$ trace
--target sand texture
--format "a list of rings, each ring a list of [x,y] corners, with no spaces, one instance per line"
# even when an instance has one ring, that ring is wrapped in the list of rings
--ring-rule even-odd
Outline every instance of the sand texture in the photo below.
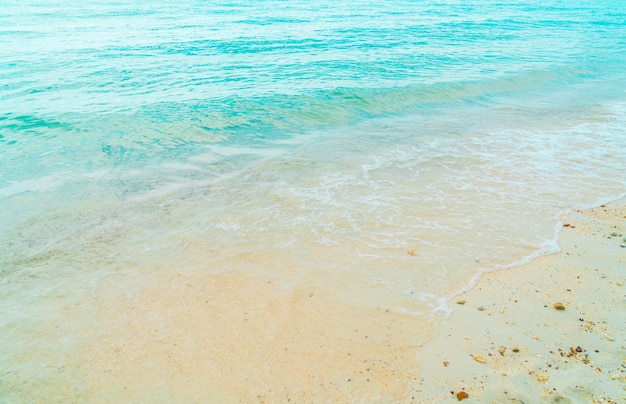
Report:
[[[626,280],[626,210],[622,201],[587,211],[575,211],[563,218],[559,253],[538,258],[527,265],[483,275],[474,288],[450,301],[453,313],[438,324],[438,334],[427,343],[416,337],[434,326],[385,307],[357,307],[334,299],[319,289],[295,289],[274,278],[250,277],[243,273],[206,276],[177,276],[169,280],[144,278],[137,280],[136,292],[112,295],[110,287],[100,298],[103,307],[116,308],[100,315],[92,340],[83,353],[86,390],[81,393],[90,402],[105,402],[112,397],[133,401],[170,402],[455,402],[467,395],[467,402],[579,403],[596,402],[619,402],[626,394],[626,337],[624,296]],[[112,335],[107,330],[121,330]]]
[[[623,403],[626,396],[626,287],[626,210],[624,200],[585,211],[575,211],[562,218],[564,226],[560,234],[560,253],[538,258],[528,265],[484,275],[473,289],[450,301],[455,313],[440,324],[438,336],[425,345],[418,354],[422,384],[419,395],[421,402],[457,401],[459,392],[467,392],[467,402],[572,403]]]
[[[29,377],[31,366],[2,372],[0,386],[14,386],[9,397],[0,397],[0,402],[77,402],[226,403],[253,402],[340,403],[457,402],[490,402],[557,403],[622,402],[626,394],[626,286],[626,204],[624,200],[586,211],[574,211],[563,218],[559,253],[541,257],[526,265],[483,275],[473,289],[450,300],[451,315],[435,324],[391,307],[378,306],[375,298],[363,305],[341,300],[316,284],[305,286],[277,276],[234,271],[208,275],[200,271],[177,274],[123,272],[103,278],[96,287],[89,289],[91,305],[77,304],[67,307],[66,319],[48,319],[45,330],[27,352],[16,351],[16,359],[31,364],[34,357],[44,363],[58,363],[36,377]],[[70,318],[77,317],[92,325],[70,333]]]
[[[92,341],[83,351],[86,390],[82,394],[89,402],[108,402],[113,398],[134,402],[343,402],[375,401],[395,402],[404,400],[408,391],[419,385],[415,353],[420,347],[416,337],[430,324],[418,324],[413,316],[382,309],[357,308],[329,298],[320,290],[285,289],[279,281],[231,273],[224,275],[175,278],[164,288],[162,278],[153,283],[144,278],[134,294],[106,295],[104,306],[117,308],[109,318],[99,317],[100,326],[93,332]],[[106,330],[118,330],[113,335]]]

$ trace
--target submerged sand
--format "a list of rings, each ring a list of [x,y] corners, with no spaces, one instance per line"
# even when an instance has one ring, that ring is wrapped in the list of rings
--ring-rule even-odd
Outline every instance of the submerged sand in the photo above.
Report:
[[[47,325],[48,333],[39,335],[28,354],[16,352],[14,360],[26,364],[0,373],[0,386],[11,402],[278,402],[455,402],[467,395],[467,402],[606,402],[619,402],[626,394],[626,288],[626,200],[609,205],[583,211],[573,211],[562,219],[566,225],[560,233],[560,253],[538,258],[526,265],[484,275],[472,289],[449,302],[453,314],[435,324],[419,320],[416,316],[370,302],[361,305],[336,299],[318,286],[296,286],[271,274],[251,276],[244,271],[208,275],[197,272],[174,274],[165,280],[162,273],[144,274],[135,278],[105,277],[90,291],[92,306],[74,305],[67,318],[82,313],[93,325],[76,336],[76,345],[61,321]],[[28,377],[34,358],[49,364],[37,379]]]
[[[575,211],[562,219],[566,225],[560,235],[561,251],[516,268],[484,275],[474,288],[450,301],[454,313],[438,325],[438,335],[426,343],[416,336],[431,334],[433,325],[415,322],[415,317],[381,307],[358,307],[333,299],[317,288],[292,290],[273,278],[249,277],[244,273],[222,275],[174,277],[164,286],[163,279],[141,279],[135,293],[101,296],[104,307],[117,307],[110,319],[100,318],[101,324],[83,353],[86,390],[82,394],[88,401],[105,402],[114,397],[130,401],[177,402],[425,402],[457,401],[459,392],[467,392],[469,402],[617,402],[626,395],[626,330],[624,304],[626,276],[625,205],[624,201],[585,211]],[[104,330],[122,330],[112,335]],[[561,302],[564,310],[554,308]]]
[[[230,273],[226,276],[218,275],[193,279],[186,276],[171,280],[169,287],[142,285],[136,296],[108,296],[110,305],[123,308],[124,318],[112,317],[110,326],[101,326],[101,330],[120,330],[113,335],[98,331],[93,337],[98,343],[90,344],[83,354],[85,381],[89,388],[84,395],[89,401],[106,402],[114,397],[135,402],[270,402],[353,401],[381,399],[388,401],[403,400],[409,387],[415,388],[419,383],[415,355],[419,345],[415,337],[425,325],[416,323],[413,316],[396,313],[381,308],[365,311],[329,298],[317,289],[286,291],[275,280]],[[161,279],[154,285],[163,285]]]

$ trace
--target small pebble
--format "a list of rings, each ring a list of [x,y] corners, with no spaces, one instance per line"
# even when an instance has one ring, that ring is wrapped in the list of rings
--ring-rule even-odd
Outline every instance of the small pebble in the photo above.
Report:
[[[547,375],[538,375],[536,379],[537,381],[541,383],[545,382],[549,380],[549,376]]]
[[[564,304],[560,302],[556,302],[554,305],[554,308],[557,310],[565,310],[565,308]]]
[[[520,351],[519,347],[517,346],[515,346],[512,348],[512,352],[517,353]]]
[[[461,391],[456,394],[458,401],[461,401],[469,397],[468,393],[464,392],[466,391]]]
[[[486,358],[484,356],[477,354],[478,355],[473,355],[473,359],[477,362],[481,363],[482,364],[486,364],[487,362]]]
[[[456,301],[456,304],[463,305],[466,303],[465,300],[460,300]]]
[[[506,347],[501,345],[498,347],[498,351],[503,357],[505,350],[506,352]]]
[[[483,306],[481,306],[477,308],[479,309],[477,310],[481,311],[485,311],[487,309]]]

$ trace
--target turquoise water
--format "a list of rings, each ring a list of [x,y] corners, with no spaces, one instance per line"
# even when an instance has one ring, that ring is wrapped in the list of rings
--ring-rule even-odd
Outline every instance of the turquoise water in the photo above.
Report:
[[[100,5],[74,1],[3,2],[0,24],[0,362],[0,394],[20,400],[60,392],[53,387],[32,388],[40,380],[49,380],[51,369],[72,368],[71,356],[88,342],[79,337],[86,329],[104,327],[93,313],[119,310],[97,300],[111,286],[129,293],[143,276],[164,277],[189,273],[227,274],[233,271],[278,278],[288,291],[317,286],[334,298],[359,306],[385,306],[429,324],[450,312],[446,302],[486,271],[513,266],[558,249],[559,212],[614,200],[626,194],[626,3],[618,1],[351,1],[259,1],[248,4],[220,1],[153,2],[134,0]],[[88,388],[78,382],[64,386],[70,395]],[[35,344],[47,354],[27,354]]]

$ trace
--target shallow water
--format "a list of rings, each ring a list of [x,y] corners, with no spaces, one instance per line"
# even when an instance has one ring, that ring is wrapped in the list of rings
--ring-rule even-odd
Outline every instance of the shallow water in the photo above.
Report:
[[[187,304],[161,292],[182,277],[211,284],[213,276],[246,280],[255,286],[233,291],[239,298],[221,304],[226,312],[239,305],[248,307],[257,292],[265,299],[314,290],[344,309],[388,310],[423,325],[413,336],[418,345],[434,333],[435,321],[449,312],[446,302],[483,272],[513,266],[558,249],[559,212],[610,201],[626,194],[626,72],[626,6],[614,1],[543,2],[521,1],[498,4],[488,1],[451,1],[352,3],[259,1],[251,5],[137,1],[94,6],[75,2],[9,2],[0,18],[0,224],[0,328],[0,395],[23,401],[39,397],[95,397],[93,376],[107,368],[104,352],[91,362],[80,359],[112,335],[119,335],[134,320],[129,300],[158,316],[185,318]],[[171,337],[196,320],[190,315],[189,322],[160,324],[159,331]],[[268,278],[275,286],[260,290]]]

